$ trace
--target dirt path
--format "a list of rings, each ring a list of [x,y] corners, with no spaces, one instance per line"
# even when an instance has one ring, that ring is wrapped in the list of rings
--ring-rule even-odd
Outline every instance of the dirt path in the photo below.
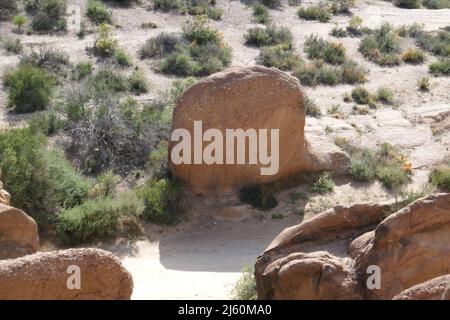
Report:
[[[280,220],[261,219],[254,217],[245,221],[216,222],[209,225],[197,228],[193,225],[189,230],[162,234],[157,242],[139,241],[131,246],[121,245],[108,249],[119,256],[124,265],[133,275],[134,285],[133,299],[230,299],[232,289],[236,281],[240,276],[245,265],[253,265],[256,258],[280,231],[286,227],[297,223],[302,219],[298,216],[293,216]]]

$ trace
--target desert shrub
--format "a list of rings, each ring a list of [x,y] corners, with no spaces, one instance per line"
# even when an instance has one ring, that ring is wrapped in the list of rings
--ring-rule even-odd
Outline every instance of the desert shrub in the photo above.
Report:
[[[234,300],[257,300],[257,290],[255,276],[252,268],[248,266],[244,267],[242,275],[235,284],[232,292]]]
[[[441,166],[432,170],[429,175],[430,182],[435,185],[444,190],[449,191],[450,191],[450,167],[448,166]]]
[[[223,10],[219,8],[208,8],[206,12],[207,16],[211,19],[216,20],[221,20],[223,14]]]
[[[443,75],[449,75],[450,73],[450,57],[445,57],[447,58],[440,58],[439,60],[434,62],[429,65],[429,69],[431,73],[438,75],[440,74]]]
[[[321,59],[328,63],[335,64],[341,64],[345,62],[346,58],[345,49],[342,44],[338,43],[333,43],[328,41],[321,38],[316,35],[311,35],[306,39],[305,44],[304,50],[308,55],[309,59]]]
[[[351,163],[349,173],[352,178],[358,181],[371,181],[378,178],[386,187],[395,189],[406,183],[410,180],[410,171],[411,173],[410,163],[403,157],[398,155],[392,146],[384,142],[377,151],[366,148],[360,149],[353,147],[351,151]]]
[[[345,28],[341,27],[340,27],[337,25],[335,25],[331,30],[330,35],[331,35],[338,38],[346,37],[348,34]]]
[[[333,14],[350,14],[350,9],[355,6],[356,0],[333,0],[332,2],[331,0],[331,5],[330,9]]]
[[[127,67],[132,65],[131,57],[130,56],[125,50],[121,48],[117,48],[115,52],[115,58],[118,64],[123,67]]]
[[[259,58],[259,63],[265,66],[270,67],[275,67],[279,69],[284,71],[293,69],[302,62],[300,55],[296,54],[294,50],[284,45],[277,45],[275,46],[263,47],[260,54]]]
[[[318,118],[321,117],[322,113],[320,107],[312,100],[308,97],[306,96],[304,97],[304,101],[305,111],[306,115]]]
[[[158,9],[164,11],[176,10],[180,8],[182,6],[182,2],[179,0],[153,0],[153,5],[155,9]]]
[[[45,135],[50,135],[55,133],[59,130],[63,128],[64,124],[63,121],[59,115],[52,111],[48,112],[44,112],[38,113],[32,116],[32,118],[28,121],[28,125],[33,132],[39,132]]]
[[[175,52],[170,54],[169,54],[163,62],[161,66],[161,72],[168,74],[173,74],[183,76],[188,76],[193,75],[199,73],[200,67],[192,58],[189,54],[180,52]]]
[[[377,91],[375,97],[376,100],[386,104],[393,104],[394,102],[394,94],[392,90],[386,87],[379,87]]]
[[[332,173],[327,171],[325,171],[320,174],[316,182],[315,181],[313,185],[312,184],[311,191],[319,194],[325,194],[333,191],[335,184],[332,178]]]
[[[402,60],[407,63],[415,64],[419,64],[424,62],[426,57],[424,52],[420,50],[410,49],[408,49],[402,53]]]
[[[78,81],[79,81],[91,75],[93,71],[93,65],[91,61],[82,61],[84,62],[80,62],[74,66],[74,68],[72,72],[73,78]]]
[[[359,47],[359,51],[368,59],[381,65],[391,66],[400,63],[400,58],[396,55],[400,53],[400,43],[398,35],[394,31],[392,27],[387,22],[378,29],[373,32],[373,34],[367,35],[361,40]]]
[[[300,81],[304,85],[311,86],[315,86],[319,84],[330,85],[335,85],[341,82],[342,78],[341,72],[340,68],[332,67],[326,65],[320,61],[314,61],[316,62],[303,64],[295,69],[293,73]]]
[[[281,0],[262,0],[261,3],[265,6],[269,8],[274,9],[281,7],[282,3]]]
[[[435,55],[447,57],[450,56],[450,32],[447,30],[441,30],[435,34],[424,32],[418,33],[415,37],[417,44],[423,49],[434,54]]]
[[[80,204],[87,198],[89,190],[91,186],[90,182],[76,171],[68,160],[66,159],[62,150],[54,149],[52,150],[45,150],[43,154],[45,163],[47,164],[47,169],[49,172],[49,182],[52,186],[54,201],[63,208],[71,208]]]
[[[276,198],[276,194],[278,193],[278,189],[276,185],[270,184],[265,184],[261,185],[255,185],[244,187],[240,190],[239,195],[241,202],[247,203],[256,208],[265,211],[275,208],[278,204],[278,200]]]
[[[116,188],[121,179],[120,175],[116,175],[110,170],[102,173],[96,178],[96,182],[92,189],[90,190],[89,195],[91,197],[113,197],[116,193]]]
[[[416,22],[413,23],[409,25],[403,25],[399,27],[397,31],[400,36],[403,37],[410,37],[415,38],[421,36],[424,32],[424,25]]]
[[[394,0],[395,5],[402,8],[414,9],[422,7],[421,6],[421,0]]]
[[[348,60],[344,62],[344,63],[341,67],[341,82],[350,84],[363,83],[367,81],[367,80],[366,76],[368,71],[353,61]]]
[[[94,46],[94,54],[104,57],[110,57],[114,55],[118,49],[118,45],[117,40],[112,37],[112,28],[109,24],[102,23],[97,30],[97,35],[95,39]]]
[[[155,29],[159,26],[155,23],[153,22],[145,22],[141,24],[141,28],[144,29]]]
[[[22,55],[20,60],[21,64],[28,64],[37,68],[41,68],[47,71],[48,73],[53,74],[63,75],[66,67],[70,65],[69,57],[67,53],[61,50],[55,49],[51,47],[45,46],[40,46],[38,50],[32,49],[29,53]]]
[[[148,93],[148,83],[143,71],[138,69],[133,71],[128,80],[129,88],[130,91],[136,94]]]
[[[1,42],[2,47],[9,53],[12,53],[17,54],[21,53],[23,49],[23,45],[21,41],[17,38],[15,39],[7,37],[5,37],[0,40]]]
[[[123,92],[127,90],[127,80],[120,70],[115,68],[110,65],[102,65],[99,69],[93,76],[89,78],[89,82],[93,89],[98,93],[107,94],[110,92]]]
[[[430,82],[428,77],[423,77],[418,80],[417,79],[417,84],[418,88],[422,91],[429,91],[430,87]]]
[[[52,220],[56,211],[63,207],[68,207],[78,204],[86,196],[89,183],[75,171],[59,151],[45,149],[46,139],[40,131],[36,131],[31,127],[12,129],[0,133],[0,168],[3,174],[2,179],[7,189],[13,194],[12,205],[22,209],[36,219],[40,227]]]
[[[17,26],[19,31],[21,31],[22,27],[22,26],[26,24],[28,20],[26,16],[22,14],[17,14],[19,15],[14,16],[12,22],[13,24]]]
[[[102,1],[98,0],[88,0],[87,5],[87,15],[90,19],[93,22],[97,24],[106,23],[111,23],[112,17],[111,13],[107,7]]]
[[[332,15],[331,9],[330,8],[326,3],[322,2],[318,4],[318,5],[306,7],[301,7],[299,8],[297,13],[300,18],[307,20],[316,20],[322,22],[327,22],[331,19]]]
[[[14,112],[23,113],[32,112],[45,109],[49,105],[54,87],[54,81],[50,75],[45,70],[26,64],[20,64],[20,65],[6,74],[4,78],[4,84],[8,89],[8,107],[13,108]]]
[[[448,0],[422,0],[422,4],[428,8],[431,9],[439,9],[450,8],[450,1]]]
[[[175,51],[177,47],[181,40],[180,36],[176,34],[170,33],[161,33],[156,36],[148,40],[147,40],[143,47],[141,47],[140,52],[140,56],[142,59],[147,58],[162,58]]]
[[[270,18],[269,17],[269,12],[266,6],[260,4],[256,4],[253,8],[253,14],[254,20],[255,22],[264,24],[269,22]]]
[[[57,228],[60,236],[65,243],[72,244],[84,243],[90,241],[101,240],[113,237],[117,234],[120,227],[120,223],[122,219],[136,219],[142,214],[144,207],[141,201],[133,193],[129,192],[120,195],[114,198],[108,197],[102,197],[89,200],[78,206],[70,209],[64,210],[59,216]]]
[[[374,98],[373,96],[368,90],[361,86],[354,88],[351,93],[352,98],[352,100],[358,104],[367,104],[371,106],[375,105],[374,104]]]
[[[182,187],[181,183],[176,180],[164,178],[165,179],[153,180],[155,179],[149,180],[146,184],[137,187],[135,191],[139,198],[143,200],[145,207],[143,214],[144,218],[150,221],[160,223],[169,223],[167,224],[175,223],[180,213],[183,209],[183,202]]]
[[[358,16],[353,16],[349,21],[347,27],[346,25],[346,30],[349,35],[358,37],[363,35],[364,34],[369,34],[372,32],[369,28],[365,27],[362,26],[363,22],[362,18]]]
[[[248,45],[263,46],[269,46],[283,44],[288,46],[292,45],[292,41],[293,37],[291,32],[288,28],[284,27],[279,27],[273,24],[262,27],[256,27],[248,29],[246,34],[244,35],[245,39],[245,43]]]
[[[38,2],[38,3],[35,15],[33,17],[31,24],[33,30],[38,31],[55,31],[62,30],[66,28],[66,21],[65,17],[66,9],[66,0],[42,0]]]
[[[5,1],[1,1],[0,4],[0,21],[9,20],[18,10],[17,0],[7,0]]]

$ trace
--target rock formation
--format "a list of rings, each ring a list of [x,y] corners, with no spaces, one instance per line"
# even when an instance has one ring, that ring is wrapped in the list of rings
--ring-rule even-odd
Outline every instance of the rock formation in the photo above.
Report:
[[[10,203],[10,197],[9,193],[5,190],[3,188],[3,184],[0,180],[0,204],[9,205]]]
[[[404,291],[397,295],[392,299],[397,300],[450,300],[450,275],[446,275],[439,277],[435,278],[414,286]]]
[[[0,261],[0,300],[7,299],[27,299],[52,300],[59,299],[63,300],[76,299],[80,300],[87,299],[130,299],[133,289],[133,281],[131,275],[114,255],[103,250],[95,249],[71,249],[59,251],[38,253],[20,258]],[[76,273],[69,266],[79,267],[80,275],[80,290],[72,286],[70,277]]]
[[[178,101],[173,111],[172,132],[178,129],[186,129],[190,133],[192,142],[191,163],[174,164],[170,153],[178,143],[172,141],[169,146],[170,167],[173,175],[190,185],[195,193],[209,193],[215,191],[232,191],[247,185],[268,183],[306,171],[318,171],[330,167],[344,167],[348,165],[348,157],[340,150],[321,152],[322,146],[313,147],[314,143],[308,144],[304,136],[305,110],[302,91],[298,79],[276,69],[258,66],[247,68],[237,68],[215,74],[200,81],[188,88]],[[226,129],[256,130],[267,129],[269,157],[272,150],[270,142],[270,129],[279,129],[279,164],[278,173],[271,175],[261,175],[261,169],[270,166],[260,162],[261,147],[257,145],[258,157],[256,164],[249,164],[249,145],[246,141],[246,164],[237,164],[237,143],[228,149],[225,139]],[[225,154],[234,151],[234,164],[228,163],[225,155],[218,156],[224,164],[205,164],[194,164],[194,121],[202,121],[202,133],[209,129],[218,129],[223,135],[223,148]],[[211,138],[208,142],[199,143],[202,151],[215,139]],[[313,155],[309,150],[315,150]]]
[[[22,211],[20,210],[6,205],[0,204],[0,259],[9,259],[18,257],[36,252],[39,248],[39,241],[38,228],[36,222],[32,218]]]
[[[442,289],[447,278],[439,278],[428,283],[425,281],[441,276],[450,274],[450,194],[435,194],[419,199],[380,222],[389,204],[371,205],[357,205],[344,208],[336,207],[298,225],[284,230],[257,260],[255,267],[255,273],[259,298],[264,299],[379,299],[406,298],[422,297],[436,298],[440,295],[448,296],[447,289]],[[379,267],[381,284],[380,289],[370,288],[366,285],[369,276],[368,269],[371,265]],[[327,248],[340,257],[324,252],[323,248]],[[372,231],[366,231],[372,222]]]

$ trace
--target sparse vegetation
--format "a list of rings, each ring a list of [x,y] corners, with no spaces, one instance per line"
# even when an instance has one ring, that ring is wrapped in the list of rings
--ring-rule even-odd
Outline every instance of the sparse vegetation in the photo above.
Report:
[[[390,104],[391,106],[394,102],[394,94],[392,90],[386,87],[379,87],[377,91],[375,97],[376,100],[385,104]]]
[[[112,19],[112,15],[111,13],[104,3],[100,0],[88,0],[87,3],[87,15],[90,19],[90,20],[96,24],[109,23],[111,23]]]
[[[66,0],[42,0],[40,1],[36,1],[34,7],[28,7],[31,9],[33,16],[31,23],[33,30],[46,32],[51,31],[58,31],[66,29],[66,20],[65,16],[66,10]]]
[[[306,96],[304,96],[304,101],[305,111],[306,115],[318,118],[322,115],[322,113],[319,106],[312,100]]]
[[[332,14],[330,6],[329,6],[324,2],[322,2],[317,5],[315,5],[307,7],[300,7],[297,13],[300,18],[307,20],[316,20],[324,23],[329,21],[332,17]]]
[[[442,75],[449,75],[450,73],[450,57],[445,57],[447,58],[442,58],[430,64],[429,67],[430,72],[437,75],[441,74]]]
[[[284,27],[279,27],[273,24],[262,27],[255,27],[248,29],[246,34],[244,36],[246,45],[254,45],[259,47],[266,46],[280,45],[291,46],[293,37],[291,32],[288,28]]]
[[[235,285],[232,292],[234,300],[256,300],[257,298],[256,281],[254,275],[253,269],[249,266],[245,266],[242,275]]]
[[[436,186],[444,190],[449,191],[450,191],[450,166],[446,165],[448,166],[441,166],[434,169],[430,172],[429,178],[431,183]]]
[[[418,80],[417,79],[417,84],[418,88],[422,91],[429,91],[430,89],[430,81],[428,77],[423,77]]]
[[[335,185],[335,184],[332,178],[332,173],[327,171],[325,171],[320,174],[316,182],[312,185],[311,190],[313,192],[320,194],[325,194],[331,192],[333,192]]]
[[[253,12],[254,20],[255,22],[264,24],[269,22],[270,18],[269,17],[269,12],[266,6],[265,6],[261,4],[256,4],[253,8]]]
[[[23,45],[20,39],[15,39],[7,37],[5,37],[0,40],[1,42],[2,47],[9,53],[17,54],[21,53],[23,49]]]
[[[316,35],[311,35],[306,39],[304,51],[305,51],[310,59],[321,59],[328,63],[333,64],[343,64],[346,60],[346,53],[344,46],[340,43],[333,43],[325,40],[321,38]]]
[[[286,45],[275,45],[261,48],[261,52],[259,58],[259,63],[268,67],[275,67],[281,70],[291,70],[297,67],[302,61],[299,55],[292,49]]]
[[[416,64],[420,64],[424,62],[426,57],[424,52],[420,50],[410,49],[409,49],[402,53],[402,60],[407,63]]]
[[[385,23],[378,29],[374,30],[373,34],[367,35],[360,42],[359,50],[366,58],[383,66],[389,66],[398,65],[400,62],[400,41],[398,35],[394,31],[391,25]]]

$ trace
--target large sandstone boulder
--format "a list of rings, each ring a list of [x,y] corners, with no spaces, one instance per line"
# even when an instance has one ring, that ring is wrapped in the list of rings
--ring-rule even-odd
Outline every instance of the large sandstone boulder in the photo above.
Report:
[[[394,300],[450,300],[450,275],[446,275],[444,276],[438,277],[425,282],[414,286],[402,292],[394,297]]]
[[[293,244],[314,240],[315,241],[333,237],[350,232],[354,235],[359,235],[365,228],[376,225],[384,218],[386,210],[390,208],[391,203],[386,202],[379,204],[357,204],[346,206],[338,205],[315,216],[310,219],[306,220],[299,224],[285,229],[276,237],[266,249],[266,252],[281,247],[286,247]]]
[[[72,249],[68,250],[33,254],[20,258],[0,261],[0,300],[9,299],[69,300],[76,299],[82,300],[87,299],[130,299],[133,289],[133,282],[131,274],[126,270],[115,256],[103,250],[95,249]],[[75,274],[69,266],[78,266],[80,271],[80,289],[68,288],[68,278]]]
[[[258,286],[258,299],[293,299],[297,300],[308,299],[362,299],[361,291],[355,278],[352,273],[351,266],[346,259],[336,257],[324,251],[309,253],[293,253],[282,258],[276,260],[268,265],[262,273],[256,273],[256,278]]]
[[[259,66],[245,68],[235,68],[225,72],[217,73],[200,81],[188,88],[178,101],[173,111],[172,132],[178,129],[187,129],[191,136],[190,164],[174,164],[171,153],[179,141],[171,142],[169,146],[170,167],[173,175],[190,185],[195,193],[208,193],[234,191],[246,185],[268,183],[306,171],[318,171],[335,167],[347,166],[349,162],[348,157],[342,150],[329,151],[330,144],[322,143],[316,146],[313,140],[309,145],[304,137],[305,111],[302,91],[298,79],[276,69]],[[261,164],[259,145],[254,145],[259,154],[256,163],[249,164],[249,144],[247,139],[245,164],[237,164],[237,144],[235,139],[234,148],[227,148],[226,137],[226,129],[256,130],[258,136],[259,129],[267,129],[269,156],[272,150],[270,143],[270,129],[279,129],[279,168],[276,174],[262,175],[260,169],[269,167],[269,164]],[[206,164],[204,160],[199,164],[194,164],[194,121],[202,121],[202,133],[209,129],[219,129],[222,135],[224,155],[218,157],[223,164],[214,163]],[[211,138],[207,142],[203,142],[199,155],[215,139]],[[234,151],[234,161],[227,160],[225,153],[229,153],[230,149]]]
[[[0,204],[0,259],[9,259],[18,257],[36,252],[39,248],[39,238],[37,225],[33,218],[32,218],[22,211],[20,210],[6,205]]]
[[[365,271],[369,265],[375,265],[380,268],[381,276],[381,290],[366,290],[366,296],[370,299],[391,299],[397,294],[413,286],[442,275],[450,274],[450,194],[435,194],[417,200],[408,206],[391,215],[380,223],[375,230],[358,238],[350,245],[349,252],[355,260],[362,284],[366,279]]]

